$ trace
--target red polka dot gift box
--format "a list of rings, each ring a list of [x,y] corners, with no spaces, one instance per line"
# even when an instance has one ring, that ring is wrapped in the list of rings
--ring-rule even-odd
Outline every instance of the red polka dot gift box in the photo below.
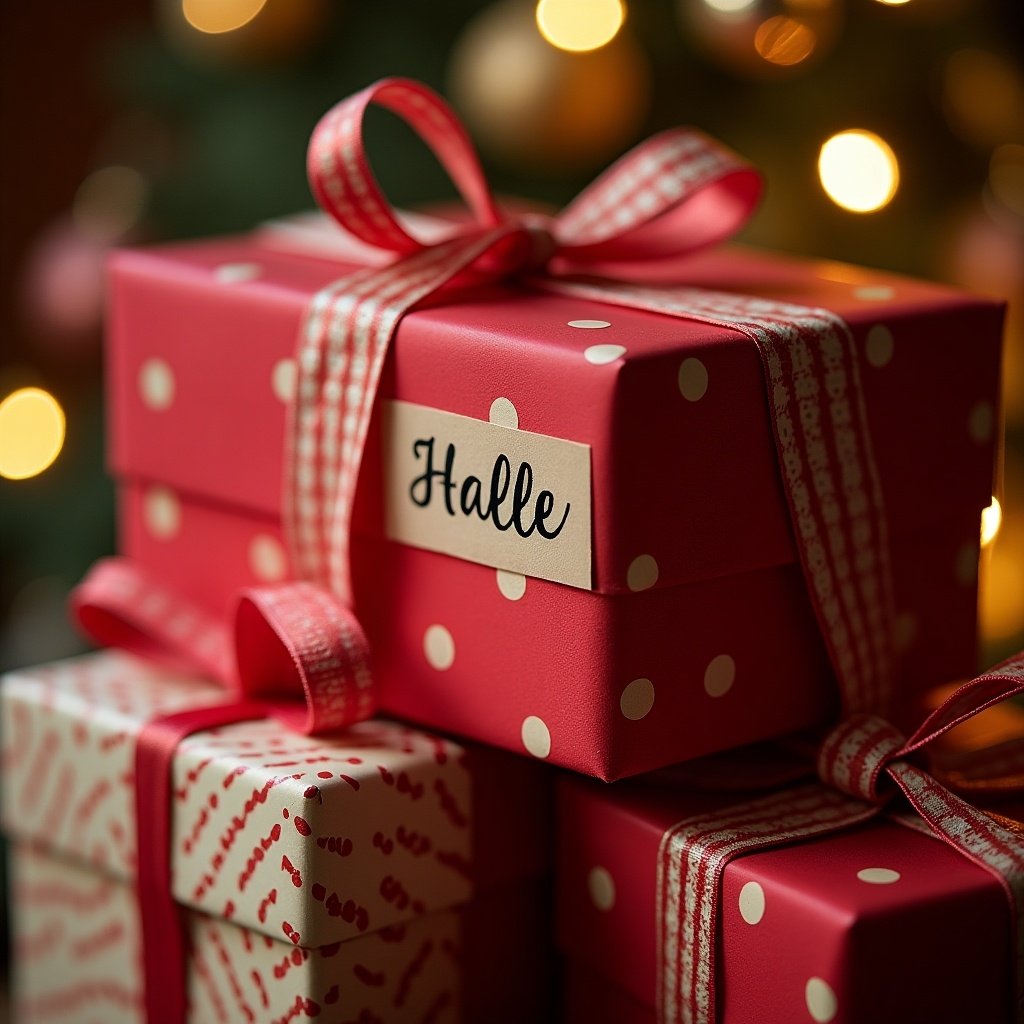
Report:
[[[1017,1021],[1011,908],[998,877],[922,828],[883,819],[737,856],[726,864],[713,903],[696,866],[708,867],[722,846],[686,864],[679,838],[691,822],[701,829],[720,824],[730,840],[745,836],[738,796],[700,794],[694,788],[632,784],[608,788],[565,777],[559,792],[558,941],[566,961],[563,1021],[567,1024],[606,1020],[622,1024],[698,1024],[876,1024],[883,1021],[934,1024],[1012,1024]],[[699,942],[692,931],[704,927],[711,937]]]
[[[193,1022],[384,1021],[534,1020],[545,1002],[544,903],[539,880],[545,869],[545,786],[538,767],[497,752],[466,746],[384,720],[358,724],[336,737],[309,739],[264,718],[197,732],[180,743],[173,760],[169,843],[171,888],[184,931],[185,1020]],[[159,822],[142,822],[136,748],[146,721],[218,704],[219,688],[119,653],[106,652],[11,674],[3,682],[3,823],[13,848],[14,988],[17,1020],[34,1023],[103,1020],[115,1024],[162,1020],[144,983],[143,958],[162,947],[160,934],[143,934],[144,896],[136,887],[142,841]]]
[[[136,566],[212,618],[225,621],[240,589],[299,579],[321,586],[356,617],[367,639],[375,699],[386,712],[609,780],[827,721],[837,710],[835,673],[875,709],[880,687],[905,692],[973,670],[980,511],[991,502],[1002,309],[990,301],[881,273],[735,248],[694,251],[729,235],[752,205],[757,175],[697,132],[668,132],[640,145],[555,219],[508,216],[494,205],[450,113],[419,86],[389,80],[339,105],[315,132],[308,163],[317,200],[356,241],[314,219],[229,238],[120,252],[110,266],[110,463],[120,485],[121,550]],[[370,100],[407,117],[434,147],[475,210],[475,228],[404,217],[387,206],[366,169],[358,127]]]

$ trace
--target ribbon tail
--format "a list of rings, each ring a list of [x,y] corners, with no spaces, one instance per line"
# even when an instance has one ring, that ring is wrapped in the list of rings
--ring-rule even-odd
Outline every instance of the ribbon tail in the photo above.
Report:
[[[377,711],[377,691],[371,674],[369,642],[355,614],[325,589],[309,582],[294,582],[276,586],[253,588],[240,592],[234,619],[239,687],[244,695],[264,702],[273,715],[293,729],[308,734],[325,733],[370,717]]]
[[[233,680],[232,655],[228,631],[220,622],[184,597],[165,587],[154,577],[127,558],[107,558],[96,563],[71,595],[71,612],[80,629],[98,645],[119,648],[148,659],[170,664],[214,679],[230,688]]]
[[[922,769],[906,761],[899,760],[888,765],[887,770],[934,836],[946,842],[993,875],[1005,891],[1009,904],[1015,953],[1015,1004],[1018,1014],[1024,1007],[1024,837],[1019,832],[1007,827],[998,819],[972,806],[948,790]]]

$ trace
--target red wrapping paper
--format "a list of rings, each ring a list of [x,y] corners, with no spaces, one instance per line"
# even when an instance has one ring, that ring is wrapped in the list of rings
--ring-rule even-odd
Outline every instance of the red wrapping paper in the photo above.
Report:
[[[538,1019],[548,1002],[548,970],[543,942],[544,910],[538,883],[514,883],[489,892],[465,907],[440,911],[351,940],[310,950],[278,941],[215,918],[189,912],[188,1024],[280,1024],[311,1019],[375,1024],[431,1021],[443,1024],[467,1021],[519,1022]],[[15,1019],[26,1024],[71,1024],[101,1020],[109,1024],[145,1024],[139,962],[139,930],[135,897],[131,886],[34,848],[20,845],[13,847],[12,886],[16,908],[12,978]],[[500,958],[501,970],[487,971],[492,957]]]
[[[497,397],[512,402],[522,429],[591,445],[594,593],[509,574],[381,539],[380,454],[371,436],[356,513],[356,609],[371,639],[385,710],[605,778],[616,778],[824,720],[833,706],[822,650],[794,555],[770,431],[758,355],[749,341],[727,330],[632,310],[498,287],[411,314],[401,324],[380,394],[484,420]],[[112,325],[113,468],[123,482],[123,551],[219,615],[237,586],[290,572],[280,539],[280,482],[288,360],[303,309],[313,293],[345,270],[337,262],[282,252],[249,238],[122,254],[114,264]],[[908,688],[973,668],[978,514],[990,498],[1000,309],[935,287],[827,264],[811,264],[736,251],[693,259],[681,274],[690,283],[831,308],[848,320],[862,348],[864,386],[896,548],[897,638],[931,652],[902,680]],[[697,359],[708,385],[697,389],[681,365]],[[609,323],[601,329],[572,328],[580,320]],[[189,331],[179,330],[181,310],[188,309]]]
[[[881,821],[832,835],[737,858],[726,867],[721,892],[722,922],[718,998],[720,1024],[822,1022],[926,1021],[930,1024],[1010,1024],[1012,987],[1009,910],[1004,892],[992,876],[934,837],[891,822]],[[606,789],[564,778],[559,791],[558,942],[570,962],[564,1019],[572,1023],[592,1020],[595,1006],[617,1007],[614,1019],[627,1024],[654,1024],[658,957],[655,943],[656,861],[661,836],[678,820],[736,800],[640,784]]]
[[[313,740],[266,720],[226,726],[189,736],[179,745],[173,768],[171,892],[179,903],[238,924],[291,946],[314,947],[351,940],[435,911],[467,902],[474,894],[509,880],[541,876],[546,864],[546,783],[537,767],[484,748],[467,749],[448,740],[382,720],[363,723],[329,738]],[[135,875],[134,741],[145,723],[158,715],[220,702],[218,687],[114,653],[106,652],[8,675],[2,689],[4,750],[3,815],[5,833],[126,881]]]

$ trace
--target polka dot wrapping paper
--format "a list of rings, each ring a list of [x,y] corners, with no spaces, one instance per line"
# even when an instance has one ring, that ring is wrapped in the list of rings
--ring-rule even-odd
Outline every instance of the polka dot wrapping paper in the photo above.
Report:
[[[263,719],[192,735],[179,746],[173,772],[172,866],[174,898],[193,912],[193,1020],[288,1020],[292,1005],[336,1003],[355,1019],[363,1007],[385,1020],[421,1020],[436,1000],[438,1019],[458,1020],[466,913],[450,909],[486,900],[491,921],[508,919],[511,934],[530,934],[542,904],[530,882],[546,870],[545,783],[540,767],[495,751],[471,748],[384,720],[357,725],[333,738],[312,740]],[[22,997],[44,1002],[24,1019],[54,1021],[109,1005],[112,1020],[142,1021],[141,980],[122,965],[138,952],[138,910],[131,884],[135,872],[133,766],[135,737],[152,716],[218,702],[219,688],[117,653],[104,652],[8,675],[3,686],[3,829],[21,848],[15,897],[20,934],[15,970]],[[527,1002],[539,991],[541,970],[525,953],[514,974]],[[431,959],[430,984],[413,984],[416,958]],[[417,994],[406,1005],[392,1004],[403,985]]]
[[[432,302],[401,320],[379,395],[589,447],[592,487],[591,590],[393,542],[385,536],[381,439],[372,429],[360,479],[352,558],[356,612],[367,631],[384,711],[610,780],[828,720],[835,708],[836,690],[794,550],[758,355],[750,340],[722,327],[506,285]],[[286,405],[295,388],[294,343],[309,298],[348,268],[318,249],[306,254],[258,235],[121,253],[113,264],[111,334],[112,466],[121,483],[121,551],[181,593],[221,616],[238,587],[292,575],[280,524]],[[900,684],[909,691],[974,669],[978,518],[991,496],[1001,315],[999,306],[933,286],[852,268],[733,249],[693,257],[671,271],[691,285],[831,309],[853,330],[893,543],[897,617],[890,627],[903,656]]]
[[[740,857],[726,867],[718,897],[721,915],[717,976],[718,1024],[874,1024],[879,1021],[919,1021],[931,1024],[1011,1024],[1013,980],[1008,902],[995,877],[931,835],[890,822],[878,822]],[[558,941],[567,959],[565,1024],[607,1019],[622,1024],[655,1024],[659,973],[656,867],[662,838],[681,818],[726,808],[735,799],[631,783],[611,789],[564,777],[559,788]]]

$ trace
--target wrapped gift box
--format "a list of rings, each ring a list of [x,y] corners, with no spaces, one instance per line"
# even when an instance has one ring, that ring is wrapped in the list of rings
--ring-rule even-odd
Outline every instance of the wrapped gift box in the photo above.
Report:
[[[738,857],[726,866],[719,895],[721,915],[717,997],[718,1024],[872,1024],[880,1020],[948,1024],[1011,1024],[1014,986],[1010,915],[1006,894],[994,876],[932,836],[880,818],[875,822],[830,835]],[[662,835],[679,821],[737,801],[681,789],[632,784],[608,788],[565,777],[559,789],[558,942],[571,967],[567,974],[565,1020],[573,1023],[610,1018],[625,1024],[655,1024],[658,981],[656,866]]]
[[[541,767],[496,751],[470,747],[384,720],[358,724],[336,737],[311,739],[267,720],[226,726],[189,736],[179,746],[173,766],[172,891],[176,901],[198,913],[191,920],[219,919],[229,925],[195,924],[201,935],[218,935],[233,948],[254,944],[267,966],[306,963],[309,972],[287,998],[322,999],[327,968],[315,967],[328,948],[346,947],[345,958],[363,964],[362,942],[382,964],[391,956],[388,936],[409,927],[412,941],[457,943],[461,919],[450,910],[515,881],[541,878],[546,866],[547,788]],[[20,844],[45,848],[43,872],[72,879],[91,872],[96,890],[115,879],[118,927],[131,948],[137,927],[127,923],[122,905],[135,909],[129,883],[135,874],[134,741],[144,723],[159,715],[223,701],[223,690],[109,651],[8,675],[2,689],[4,751],[3,818],[5,831]],[[32,934],[43,904],[28,902],[26,934]],[[29,990],[41,994],[28,956],[23,977]],[[387,974],[391,997],[397,997],[393,957]],[[222,975],[217,954],[200,961]],[[490,923],[499,932],[505,911],[499,911]],[[524,988],[535,996],[535,976],[529,975]]]
[[[349,1022],[517,1022],[542,1019],[550,961],[539,938],[546,929],[538,883],[522,882],[499,887],[460,907],[438,911],[346,941],[308,950],[196,912],[188,912],[190,1024],[225,1022],[278,1024],[310,1018]],[[15,1019],[23,1024],[70,1024],[102,1020],[108,1024],[144,1024],[136,901],[131,886],[34,848],[18,844],[12,850],[12,891],[15,903],[13,981]]]
[[[754,343],[727,328],[506,286],[440,299],[402,319],[382,384],[381,411],[363,463],[352,554],[357,610],[368,632],[385,711],[611,780],[820,722],[835,709],[826,658],[796,558],[772,437],[761,364]],[[281,484],[286,402],[294,383],[293,346],[305,310],[316,291],[352,268],[343,260],[266,234],[124,252],[113,261],[111,320],[111,463],[121,485],[122,550],[219,616],[238,587],[291,573],[281,534]],[[835,265],[736,250],[695,257],[672,273],[692,285],[831,309],[849,322],[859,347],[863,384],[895,549],[896,640],[909,654],[901,682],[908,688],[974,669],[979,514],[991,497],[1001,316],[1000,306],[934,286]],[[537,486],[568,494],[591,520],[564,565],[539,562],[528,572],[509,555],[408,524],[410,413],[434,430],[538,455]]]

